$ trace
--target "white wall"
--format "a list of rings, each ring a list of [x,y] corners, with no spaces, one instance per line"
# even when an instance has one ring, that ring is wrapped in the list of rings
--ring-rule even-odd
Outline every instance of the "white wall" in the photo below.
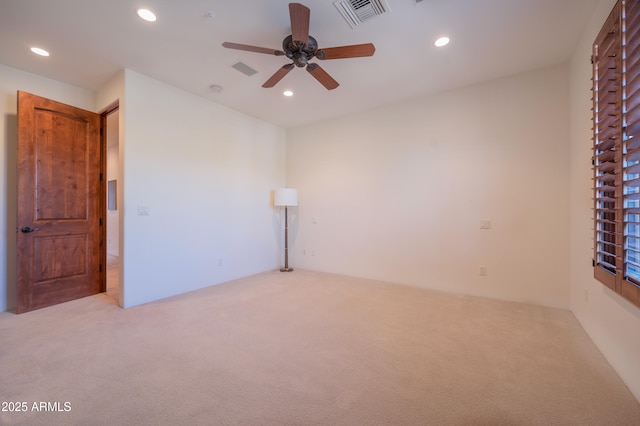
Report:
[[[21,90],[93,111],[94,101],[94,94],[90,91],[0,65],[0,171],[0,238],[0,312],[14,309],[16,304],[16,180],[17,172],[16,168],[17,150],[17,91]]]
[[[583,36],[571,62],[570,74],[571,78],[571,135],[570,139],[571,229],[571,267],[570,271],[571,293],[571,309],[587,332],[623,379],[637,398],[640,399],[640,368],[638,362],[640,358],[640,310],[595,280],[591,263],[593,256],[593,221],[592,211],[593,205],[591,156],[592,158],[591,65],[590,60],[592,43],[615,3],[615,0],[602,0],[599,5]]]
[[[125,307],[131,306],[244,276],[275,268],[279,262],[278,246],[279,234],[273,224],[275,212],[271,204],[272,190],[285,184],[285,130],[127,70],[124,77],[125,100],[121,100],[120,123],[124,130],[120,148],[124,159],[122,165],[123,201],[121,205],[124,239],[120,253],[122,259]],[[149,216],[138,214],[138,208],[148,208]]]
[[[569,257],[568,114],[568,69],[559,66],[460,89],[288,131],[287,142],[287,185],[299,189],[298,219],[293,224],[292,264],[296,267],[360,276],[455,292],[561,307],[569,307],[568,262]],[[492,230],[479,230],[482,220],[492,220]],[[480,265],[487,266],[487,277],[479,276]]]

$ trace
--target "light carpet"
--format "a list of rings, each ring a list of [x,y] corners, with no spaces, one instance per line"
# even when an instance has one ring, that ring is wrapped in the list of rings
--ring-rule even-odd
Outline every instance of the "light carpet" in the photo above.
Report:
[[[0,402],[26,403],[26,411],[0,412],[0,424],[62,425],[640,425],[640,406],[569,311],[524,304],[448,294],[407,286],[298,269],[292,273],[268,272],[124,310],[103,294],[20,315],[0,313]]]

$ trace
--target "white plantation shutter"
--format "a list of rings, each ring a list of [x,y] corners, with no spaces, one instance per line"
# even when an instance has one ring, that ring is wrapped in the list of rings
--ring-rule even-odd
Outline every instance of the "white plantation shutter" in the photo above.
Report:
[[[616,5],[594,43],[593,49],[594,151],[594,191],[595,247],[594,274],[597,279],[630,301],[640,306],[640,0],[621,0]]]

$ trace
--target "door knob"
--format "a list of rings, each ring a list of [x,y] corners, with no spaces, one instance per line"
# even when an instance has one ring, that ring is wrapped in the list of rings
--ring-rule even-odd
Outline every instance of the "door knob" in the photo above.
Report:
[[[27,226],[25,226],[20,229],[20,231],[23,233],[29,233],[34,231],[38,231],[40,229],[38,228],[31,228]]]

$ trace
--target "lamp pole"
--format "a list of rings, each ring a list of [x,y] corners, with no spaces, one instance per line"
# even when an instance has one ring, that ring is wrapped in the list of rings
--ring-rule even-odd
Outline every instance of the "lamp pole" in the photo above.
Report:
[[[293,271],[293,268],[289,268],[288,263],[288,212],[287,208],[289,207],[285,206],[285,263],[284,268],[279,269],[282,272],[289,272]]]
[[[297,190],[290,188],[280,188],[275,191],[274,200],[274,206],[285,207],[285,261],[284,268],[279,269],[282,272],[290,272],[294,270],[288,266],[288,206],[298,206]]]

